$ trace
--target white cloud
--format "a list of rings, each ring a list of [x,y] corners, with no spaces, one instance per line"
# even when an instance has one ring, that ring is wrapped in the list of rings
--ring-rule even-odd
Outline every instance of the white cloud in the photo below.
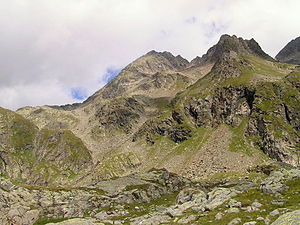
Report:
[[[166,50],[190,59],[198,55],[204,54],[211,45],[215,44],[222,33],[234,34],[247,38],[255,38],[266,52],[274,56],[288,41],[300,35],[296,27],[300,22],[299,12],[300,2],[296,0],[268,0],[264,1],[254,0],[159,0],[70,0],[12,0],[8,1],[0,0],[1,13],[0,18],[0,93],[2,97],[0,101],[0,106],[14,109],[27,105],[59,104],[70,103],[74,101],[71,95],[72,88],[81,88],[86,89],[89,95],[103,86],[103,81],[107,76],[107,68],[122,68],[139,56],[153,49],[161,51]]]

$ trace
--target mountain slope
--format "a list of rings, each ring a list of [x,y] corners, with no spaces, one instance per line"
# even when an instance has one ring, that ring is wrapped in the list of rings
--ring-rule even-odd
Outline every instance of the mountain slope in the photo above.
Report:
[[[297,38],[291,41],[277,54],[275,58],[279,61],[285,63],[296,64],[300,65],[300,37]]]
[[[83,103],[72,106],[23,108],[17,111],[41,129],[68,129],[81,139],[91,153],[95,167],[94,173],[85,178],[85,182],[95,179],[100,179],[126,175],[138,171],[145,171],[154,167],[165,167],[171,171],[195,178],[199,178],[216,173],[240,170],[245,171],[250,167],[270,160],[267,155],[276,160],[295,165],[297,156],[292,152],[299,140],[299,70],[293,65],[284,65],[276,62],[264,52],[254,39],[244,40],[235,36],[223,35],[218,43],[204,55],[190,62],[166,52],[160,53],[153,51],[141,57],[129,65],[113,80]],[[236,157],[236,163],[226,160]],[[207,143],[215,143],[214,149]],[[212,164],[206,161],[212,159]]]
[[[0,174],[10,177],[13,180],[33,184],[62,184],[74,182],[79,175],[83,175],[92,168],[91,156],[88,150],[84,145],[81,140],[68,130],[54,130],[44,129],[40,130],[32,123],[18,114],[6,109],[0,108],[0,141],[1,145],[0,158]]]

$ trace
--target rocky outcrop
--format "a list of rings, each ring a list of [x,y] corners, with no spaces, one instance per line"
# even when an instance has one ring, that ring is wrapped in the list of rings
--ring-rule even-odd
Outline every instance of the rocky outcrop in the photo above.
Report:
[[[105,104],[97,108],[95,115],[96,119],[98,120],[99,126],[103,126],[109,129],[115,129],[117,128],[122,130],[127,133],[131,130],[134,124],[138,121],[141,116],[145,111],[143,102],[139,101],[134,98],[127,98],[125,99],[116,99],[107,104]]]
[[[185,118],[192,118],[192,122],[198,127],[206,127],[208,126],[215,127],[224,122],[232,127],[236,127],[243,121],[247,120],[247,129],[242,131],[246,137],[261,148],[267,155],[276,160],[294,165],[297,165],[297,157],[294,150],[299,142],[299,137],[297,133],[299,130],[299,114],[300,110],[299,105],[299,99],[294,97],[299,95],[299,89],[298,85],[299,79],[299,72],[295,71],[289,74],[280,82],[275,83],[269,82],[253,85],[226,85],[209,90],[204,96],[200,91],[198,95],[190,96],[191,89],[181,96],[184,101],[177,97],[175,105],[178,108],[184,109]],[[222,67],[218,74],[233,74],[230,68]],[[232,77],[221,76],[225,83],[227,79],[232,79]],[[194,92],[197,90],[195,85],[192,90]],[[213,76],[213,72],[209,76]]]
[[[146,141],[153,144],[155,142],[154,138],[156,135],[167,136],[172,140],[177,143],[179,143],[188,139],[191,135],[191,131],[189,128],[182,125],[172,118],[168,118],[170,119],[161,120],[157,120],[155,119],[146,121],[138,131],[133,135],[133,139],[131,140],[135,141],[141,137],[145,137]]]
[[[285,63],[296,64],[300,65],[300,37],[297,38],[291,41],[277,54],[275,58],[279,61]]]
[[[191,102],[184,104],[185,114],[191,116],[198,127],[212,126],[216,126],[224,121],[229,124],[235,126],[241,121],[240,117],[245,117],[249,116],[251,111],[254,98],[254,91],[247,88],[241,88],[227,87],[225,88],[217,89],[212,96],[208,96],[204,99],[195,97],[191,99]]]
[[[273,171],[270,175],[270,176],[263,181],[262,182],[260,186],[262,192],[273,194],[279,193],[284,191],[288,189],[288,185],[287,187],[285,184],[287,181],[300,178],[300,171],[295,169],[287,170],[281,169],[283,170]]]
[[[295,85],[289,81],[291,75],[294,79],[299,79],[299,75],[295,78],[295,74],[291,72],[281,84],[272,84],[268,83],[260,85],[256,88],[256,92],[254,98],[252,113],[248,124],[247,134],[251,136],[258,136],[262,138],[256,142],[269,156],[279,161],[285,162],[293,165],[297,165],[297,157],[292,149],[295,149],[299,140],[297,133],[298,132],[299,110],[299,104],[298,99],[294,96],[299,94],[299,91]]]

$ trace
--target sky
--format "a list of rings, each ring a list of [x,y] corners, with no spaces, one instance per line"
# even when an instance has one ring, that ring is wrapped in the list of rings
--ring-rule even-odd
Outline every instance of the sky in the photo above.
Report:
[[[0,106],[14,110],[23,106],[56,105],[80,102],[101,88],[115,76],[128,64],[151,50],[162,51],[169,51],[175,55],[179,54],[189,60],[202,55],[225,33],[248,39],[254,38],[268,54],[274,57],[288,42],[299,36],[300,12],[300,0],[145,0],[0,0]]]

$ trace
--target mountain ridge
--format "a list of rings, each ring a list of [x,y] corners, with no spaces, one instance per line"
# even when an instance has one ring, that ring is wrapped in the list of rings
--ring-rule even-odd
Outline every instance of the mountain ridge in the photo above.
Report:
[[[180,72],[183,70],[189,70],[195,67],[204,67],[208,64],[210,68],[202,74],[202,76],[206,75],[217,61],[221,59],[224,54],[228,54],[232,51],[238,54],[244,53],[249,54],[255,54],[268,60],[273,61],[275,60],[264,52],[258,44],[253,38],[249,40],[245,40],[241,38],[237,38],[235,35],[231,36],[227,34],[223,34],[217,44],[212,47],[208,50],[206,54],[202,55],[201,57],[197,56],[193,59],[190,62],[179,55],[175,56],[171,53],[166,51],[162,52],[158,52],[154,50],[152,50],[140,57],[135,60],[123,69],[121,71],[117,77],[116,77],[100,90],[96,91],[93,95],[89,96],[86,100],[81,103],[68,104],[59,106],[50,106],[50,107],[66,109],[74,109],[83,105],[87,104],[95,98],[96,96],[101,95],[105,98],[109,97],[113,91],[106,86],[118,86],[119,91],[120,93],[125,92],[119,83],[119,85],[115,84],[118,79],[122,74],[132,70],[138,74],[138,76],[154,73],[164,72],[170,70]],[[147,60],[148,56],[155,58],[164,58],[163,63],[159,60],[155,60],[149,63]],[[154,64],[154,68],[150,68],[150,64]],[[126,78],[135,81],[136,78]],[[116,93],[111,96],[116,97]],[[130,80],[126,80],[127,82]],[[109,90],[102,90],[107,89]]]

